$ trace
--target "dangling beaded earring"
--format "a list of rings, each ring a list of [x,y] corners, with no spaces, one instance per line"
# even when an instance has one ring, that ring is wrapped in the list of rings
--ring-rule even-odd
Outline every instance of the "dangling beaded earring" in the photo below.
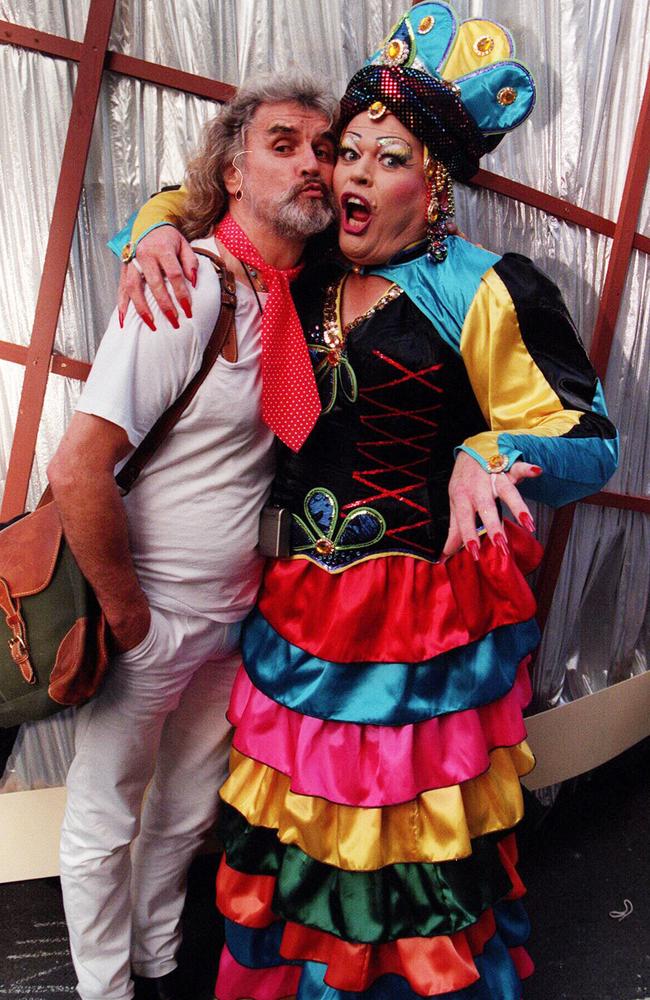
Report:
[[[444,164],[427,156],[424,167],[429,195],[427,210],[427,229],[428,255],[433,262],[440,263],[446,259],[447,253],[446,239],[448,235],[447,223],[454,215],[454,201],[452,180]]]

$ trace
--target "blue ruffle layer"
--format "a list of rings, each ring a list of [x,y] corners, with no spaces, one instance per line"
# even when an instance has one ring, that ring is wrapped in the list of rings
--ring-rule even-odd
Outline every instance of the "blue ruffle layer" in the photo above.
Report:
[[[422,663],[356,663],[339,664],[320,659],[290,643],[277,633],[257,610],[248,618],[242,641],[244,666],[253,684],[268,697],[290,709],[315,718],[363,724],[403,726],[490,703],[504,696],[513,686],[519,663],[536,648],[539,642],[539,628],[534,620],[500,627],[473,643],[451,650]]]

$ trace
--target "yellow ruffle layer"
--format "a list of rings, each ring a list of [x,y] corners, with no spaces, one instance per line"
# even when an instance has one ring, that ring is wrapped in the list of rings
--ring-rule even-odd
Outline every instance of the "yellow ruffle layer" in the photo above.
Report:
[[[290,779],[282,773],[232,750],[230,776],[220,791],[222,798],[240,812],[251,825],[275,829],[282,843],[295,845],[314,859],[344,870],[368,871],[403,862],[439,862],[471,855],[471,840],[489,833],[514,827],[523,817],[523,804],[519,778],[534,768],[534,757],[525,742],[511,748],[497,748],[490,755],[490,767],[485,773],[462,784],[425,792],[410,802],[379,808],[362,808],[331,803],[324,799],[295,794],[290,789]]]

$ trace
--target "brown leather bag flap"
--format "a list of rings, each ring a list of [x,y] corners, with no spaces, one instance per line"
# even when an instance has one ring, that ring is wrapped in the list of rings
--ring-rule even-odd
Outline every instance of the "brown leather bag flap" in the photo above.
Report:
[[[49,583],[53,574],[63,535],[59,514],[55,502],[50,502],[0,531],[0,576],[7,580],[12,597],[22,597],[41,592]]]

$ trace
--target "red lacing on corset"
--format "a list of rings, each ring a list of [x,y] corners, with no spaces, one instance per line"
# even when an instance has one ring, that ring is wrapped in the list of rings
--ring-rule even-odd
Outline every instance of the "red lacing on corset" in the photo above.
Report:
[[[426,515],[416,523],[388,529],[385,535],[393,537],[403,536],[404,543],[429,553],[432,549],[407,539],[408,534],[431,523],[430,511],[408,495],[425,485],[430,452],[429,444],[437,433],[438,423],[430,416],[442,405],[439,401],[409,411],[380,401],[377,394],[414,380],[438,396],[444,391],[428,377],[442,369],[442,364],[431,365],[424,368],[412,370],[378,350],[374,350],[373,355],[403,374],[393,379],[359,391],[359,398],[375,411],[361,416],[361,423],[375,433],[376,437],[359,441],[358,453],[374,465],[353,472],[354,480],[375,491],[371,495],[344,505],[342,512],[380,500],[392,498]],[[406,451],[415,453],[409,461],[399,464],[381,458],[381,448],[403,445]],[[390,429],[396,418],[409,421],[409,434],[403,437]],[[386,490],[376,478],[390,473],[393,482],[398,475],[402,480],[399,486]]]

